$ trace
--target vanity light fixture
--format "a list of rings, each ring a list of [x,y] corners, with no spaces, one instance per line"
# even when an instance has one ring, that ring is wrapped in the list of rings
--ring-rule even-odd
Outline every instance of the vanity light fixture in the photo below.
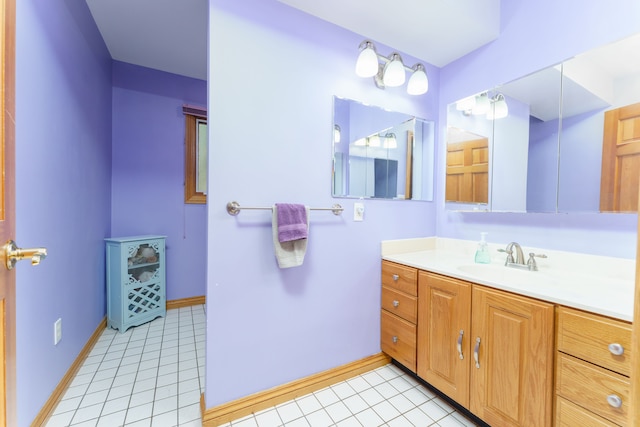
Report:
[[[356,74],[361,77],[374,77],[378,72],[378,54],[372,42],[365,40],[359,45],[361,50],[356,63]]]
[[[490,120],[496,119],[500,119],[508,116],[508,106],[506,102],[505,98],[503,94],[498,94],[491,99],[491,106],[486,114],[486,118]]]
[[[396,87],[400,86],[404,84],[406,79],[406,74],[403,62],[399,54],[395,52],[390,55],[390,61],[384,66],[383,75],[383,82],[385,86],[392,87]]]
[[[420,95],[428,92],[428,80],[424,65],[419,63],[410,68],[405,66],[399,53],[395,52],[391,53],[388,57],[378,54],[373,42],[366,40],[359,45],[360,52],[356,64],[356,74],[361,77],[373,77],[376,86],[382,89],[388,86],[395,87],[403,85],[406,80],[406,70],[412,73],[408,83],[407,92],[412,95]]]
[[[411,95],[418,95],[426,93],[428,90],[428,80],[425,69],[423,64],[418,63],[413,67],[415,71],[413,73],[409,79],[407,88],[407,92]]]
[[[341,137],[341,129],[339,125],[335,124],[334,127],[334,142],[335,144],[340,143]]]
[[[486,92],[480,94],[475,97],[475,105],[471,110],[471,114],[476,115],[482,115],[487,114],[490,109],[491,105],[488,95]]]

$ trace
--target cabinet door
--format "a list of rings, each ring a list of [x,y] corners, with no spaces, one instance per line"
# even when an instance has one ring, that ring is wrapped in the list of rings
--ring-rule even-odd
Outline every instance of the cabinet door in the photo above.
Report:
[[[419,288],[418,314],[418,344],[417,367],[419,376],[465,407],[469,408],[469,369],[471,333],[470,328],[471,306],[471,285],[462,281],[426,272],[420,272],[418,284]]]
[[[472,295],[473,357],[470,379],[470,410],[490,425],[499,426],[530,426],[535,427],[551,425],[553,380],[554,305],[532,299],[485,288],[481,286],[474,286]]]

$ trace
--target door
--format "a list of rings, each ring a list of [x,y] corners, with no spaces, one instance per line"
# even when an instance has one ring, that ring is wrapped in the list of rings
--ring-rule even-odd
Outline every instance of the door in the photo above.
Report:
[[[470,351],[471,329],[471,285],[462,281],[421,271],[419,275],[418,310],[417,375],[465,407],[469,409],[469,370],[471,355]]]
[[[14,153],[15,143],[15,124],[13,119],[15,110],[15,0],[3,0],[1,4],[0,55],[2,59],[2,71],[0,79],[2,114],[0,137],[2,144],[0,144],[0,183],[0,246],[13,237],[15,230],[15,217]],[[15,426],[16,422],[15,333],[15,273],[0,264],[0,406],[0,426]],[[1,261],[5,256],[0,256]]]
[[[600,210],[612,212],[635,212],[638,208],[638,196],[640,177],[640,102],[638,103],[605,112],[601,179]]]
[[[474,285],[472,296],[473,356],[470,379],[470,411],[490,425],[510,427],[535,427],[551,425],[553,384],[554,308],[551,304]]]
[[[482,203],[488,203],[488,177],[489,159],[488,138],[480,138],[478,139],[447,144],[446,188],[445,193],[446,201],[451,202]]]

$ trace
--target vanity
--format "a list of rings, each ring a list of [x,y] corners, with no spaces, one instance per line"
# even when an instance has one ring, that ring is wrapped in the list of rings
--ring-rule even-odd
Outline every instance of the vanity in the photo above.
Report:
[[[507,246],[490,244],[492,264],[473,264],[477,242],[430,237],[382,242],[381,349],[397,362],[491,426],[625,426],[629,409],[631,328],[634,288],[635,260],[535,249],[524,247],[525,252],[545,253],[547,258],[538,260],[538,271],[505,267],[505,254],[497,252]]]

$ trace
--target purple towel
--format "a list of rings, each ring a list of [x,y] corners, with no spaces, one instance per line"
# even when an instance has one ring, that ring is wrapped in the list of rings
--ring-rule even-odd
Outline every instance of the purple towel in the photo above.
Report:
[[[276,206],[277,213],[278,235],[279,243],[309,238],[308,237],[307,213],[305,206],[300,204],[289,204],[277,203]]]

